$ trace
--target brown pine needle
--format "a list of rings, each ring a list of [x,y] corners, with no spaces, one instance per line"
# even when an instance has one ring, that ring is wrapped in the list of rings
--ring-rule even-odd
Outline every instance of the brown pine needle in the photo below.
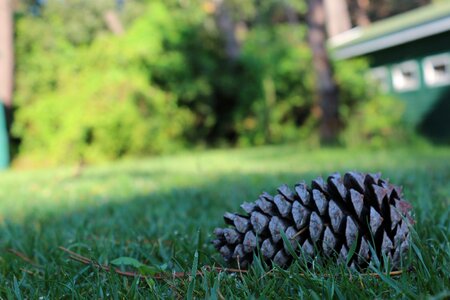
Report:
[[[293,236],[289,239],[293,240],[294,239],[303,233],[309,228],[306,227],[304,228],[299,231]]]
[[[68,249],[61,246],[58,247],[58,248],[63,251],[71,255],[71,256],[75,256],[83,259],[89,260],[88,258],[84,257],[79,254]]]
[[[27,269],[21,268],[20,269],[20,270],[30,275],[35,275],[35,273]]]
[[[109,272],[111,271],[111,267],[97,263],[88,258],[81,255],[61,246],[60,245],[59,249],[69,254],[69,258],[76,261],[86,264],[92,265],[97,268]],[[158,273],[147,277],[154,279],[159,280],[164,279],[169,277],[178,278],[188,277],[190,274],[190,272],[174,272],[172,273]],[[213,270],[219,272],[242,273],[246,273],[248,270],[242,270],[230,268],[225,268],[205,266],[205,268],[209,270]],[[148,276],[145,276],[135,272],[131,272],[123,271],[117,268],[112,268],[117,274],[129,277],[146,277]],[[203,271],[198,270],[195,276],[199,276],[203,275]]]
[[[236,261],[237,259],[237,263],[239,272],[238,273],[240,274],[242,281],[243,279],[243,277],[240,264],[240,258],[238,254]]]
[[[25,261],[34,266],[40,268],[42,268],[42,266],[37,263],[33,260],[24,254],[14,249],[10,248],[10,249],[6,250],[11,253]]]
[[[132,277],[143,277],[141,278],[149,277],[153,279],[160,280],[170,278],[182,278],[190,276],[190,272],[157,273],[151,276],[146,276],[135,272],[131,272],[123,271],[117,268],[113,268],[112,270],[118,274],[123,276]],[[58,248],[69,254],[71,259],[82,263],[92,265],[97,268],[103,270],[107,272],[111,271],[111,267],[97,263],[88,258],[74,252],[61,246]],[[206,265],[204,268],[211,271],[212,270],[218,272],[237,273],[241,274],[249,272],[245,270],[230,268],[213,267]],[[389,272],[389,273],[383,275],[395,276],[403,275],[403,270]],[[359,276],[366,276],[378,278],[381,276],[377,273],[363,273]],[[199,269],[196,273],[196,276],[202,276],[203,272]],[[334,277],[334,274],[323,274],[322,277]],[[304,273],[300,273],[296,275],[298,276],[305,277],[309,275]],[[263,277],[273,273],[272,269],[263,276]],[[350,273],[350,279],[352,276]]]

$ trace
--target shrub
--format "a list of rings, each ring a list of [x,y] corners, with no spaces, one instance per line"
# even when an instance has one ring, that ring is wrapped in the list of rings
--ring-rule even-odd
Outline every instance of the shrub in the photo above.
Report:
[[[94,162],[129,156],[165,153],[184,147],[225,145],[240,146],[290,142],[312,143],[318,139],[317,128],[318,116],[314,111],[314,77],[309,46],[306,42],[306,28],[304,24],[288,25],[271,18],[272,8],[273,3],[259,9],[251,3],[231,2],[238,17],[246,22],[246,30],[240,30],[242,45],[240,57],[231,63],[227,57],[221,34],[208,10],[199,9],[197,1],[181,4],[177,1],[130,1],[121,15],[127,30],[122,36],[111,36],[101,19],[104,11],[111,8],[111,2],[104,0],[97,2],[74,0],[61,1],[49,0],[41,7],[38,14],[24,15],[17,20],[17,81],[15,98],[16,112],[13,133],[20,140],[19,155],[15,163],[50,164],[61,164],[79,161]],[[384,144],[383,140],[398,137],[399,108],[387,99],[381,99],[369,86],[365,76],[368,64],[363,60],[334,62],[334,67],[340,91],[340,112],[346,131],[341,138],[345,144]],[[396,113],[378,116],[395,108]]]
[[[183,134],[192,124],[192,115],[187,109],[179,108],[177,96],[160,89],[151,82],[146,66],[149,60],[160,56],[163,46],[163,40],[160,28],[172,26],[168,12],[163,5],[154,4],[146,15],[135,22],[126,35],[120,37],[105,36],[84,47],[75,47],[67,46],[68,50],[60,52],[60,47],[52,48],[50,58],[54,56],[59,58],[59,66],[65,66],[57,70],[52,89],[44,88],[39,90],[38,97],[32,96],[28,102],[25,95],[17,112],[13,131],[21,140],[19,161],[50,164],[60,164],[78,161],[95,162],[130,155],[152,154],[170,151],[179,147],[184,143]],[[35,56],[35,63],[45,69],[48,57],[42,56],[39,62]],[[64,57],[71,60],[60,62]],[[34,55],[42,53],[38,50]],[[23,94],[29,93],[29,88]]]
[[[238,89],[239,100],[234,115],[235,127],[239,138],[237,142],[241,145],[251,145],[269,143],[277,143],[298,140],[300,135],[300,126],[304,125],[309,116],[309,111],[312,104],[312,74],[310,70],[311,53],[304,41],[305,27],[301,26],[278,25],[271,28],[262,27],[256,28],[250,32],[243,47],[241,62],[244,70]]]
[[[279,25],[269,29],[263,27],[252,30],[244,45],[242,59],[244,74],[239,87],[239,102],[235,111],[235,121],[240,145],[250,145],[299,141],[310,144],[318,143],[318,135],[316,131],[318,122],[318,115],[314,113],[314,77],[311,54],[309,47],[305,41],[306,27],[299,25]],[[368,87],[372,84],[365,79],[368,65],[363,58],[350,61],[340,61],[334,62],[335,77],[339,87],[340,97],[340,113],[344,128],[347,126],[357,105],[376,95],[373,90]]]
[[[362,101],[356,107],[350,117],[346,128],[342,135],[342,140],[345,145],[350,146],[366,146],[378,148],[402,144],[410,141],[410,134],[404,122],[402,117],[404,109],[404,103],[390,96],[382,95],[376,95],[368,100]]]

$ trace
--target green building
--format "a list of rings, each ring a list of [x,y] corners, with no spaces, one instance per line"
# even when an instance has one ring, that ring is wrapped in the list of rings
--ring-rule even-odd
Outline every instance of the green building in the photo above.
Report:
[[[0,170],[7,168],[9,164],[9,152],[8,139],[9,139],[8,135],[5,110],[2,101],[0,101]]]
[[[423,133],[436,140],[450,142],[450,0],[417,9],[377,22],[365,28],[354,28],[330,39],[330,44],[337,59],[349,59],[357,57],[367,57],[371,66],[370,76],[379,83],[382,90],[399,98],[406,102],[405,119]]]

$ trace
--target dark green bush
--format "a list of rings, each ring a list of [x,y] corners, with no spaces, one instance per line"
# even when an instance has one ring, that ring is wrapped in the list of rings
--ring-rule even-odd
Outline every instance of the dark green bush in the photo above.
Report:
[[[279,25],[272,28],[260,27],[255,29],[250,32],[243,47],[242,61],[244,72],[238,88],[239,100],[234,115],[236,130],[239,137],[238,141],[239,145],[249,145],[269,143],[276,143],[299,140],[302,127],[308,120],[310,108],[313,102],[312,89],[311,54],[304,40],[305,26],[299,26]]]
[[[361,59],[357,60],[354,59],[350,61],[343,61],[337,62],[335,67],[338,71],[337,79],[340,86],[345,88],[341,89],[340,94],[342,103],[340,107],[340,113],[345,125],[340,138],[343,145],[351,147],[363,147],[378,148],[394,146],[415,142],[416,143],[422,143],[418,137],[414,135],[413,130],[405,122],[403,118],[405,103],[400,100],[388,95],[383,94],[377,87],[377,84],[371,80],[367,74],[368,67],[367,62]]]
[[[404,103],[390,96],[384,95],[376,95],[376,96],[366,99],[355,105],[348,119],[347,125],[341,136],[342,141],[344,145],[349,146],[380,148],[410,143],[414,137],[410,128],[407,127],[403,119]]]

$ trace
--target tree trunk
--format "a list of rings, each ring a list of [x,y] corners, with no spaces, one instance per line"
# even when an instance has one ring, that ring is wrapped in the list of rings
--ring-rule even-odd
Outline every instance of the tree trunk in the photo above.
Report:
[[[308,39],[309,45],[313,54],[313,64],[316,80],[317,97],[316,108],[320,113],[320,134],[322,143],[336,143],[340,126],[338,110],[338,89],[335,81],[333,77],[333,72],[331,63],[327,52],[326,45],[325,12],[323,0],[308,0],[309,5],[307,14],[308,30]]]
[[[104,19],[107,27],[113,34],[118,36],[123,35],[125,31],[122,23],[116,11],[112,10],[107,10],[104,15]]]
[[[357,25],[362,27],[367,26],[371,23],[371,22],[368,16],[369,7],[370,5],[369,0],[357,0],[356,3],[356,21]]]
[[[10,117],[11,111],[13,84],[14,67],[13,60],[13,27],[12,4],[11,0],[0,0],[0,111],[0,169],[3,169],[7,167],[9,163],[8,129],[7,129]]]
[[[332,37],[347,30],[351,29],[351,21],[349,12],[346,0],[323,0],[325,6],[326,24],[327,31],[328,37]]]
[[[12,0],[0,0],[0,99],[8,110],[11,106],[12,100],[14,67],[13,44],[13,27],[12,4]]]
[[[287,1],[285,4],[284,2],[284,8],[286,16],[288,23],[292,25],[296,25],[299,23],[299,19],[295,10]]]
[[[237,38],[236,33],[236,28],[237,26],[232,17],[229,10],[226,5],[224,0],[215,0],[216,10],[216,22],[219,29],[224,39],[225,45],[225,52],[227,56],[231,61],[235,61],[239,57],[240,51],[240,44]]]

